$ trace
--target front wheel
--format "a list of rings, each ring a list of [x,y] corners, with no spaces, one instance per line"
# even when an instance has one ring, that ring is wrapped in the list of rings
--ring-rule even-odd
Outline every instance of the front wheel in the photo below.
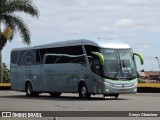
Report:
[[[111,99],[117,99],[119,95],[120,94],[116,94],[112,96],[111,95]]]
[[[112,99],[117,99],[119,95],[120,94],[106,94],[102,95],[106,98],[110,97],[108,98]]]
[[[90,98],[91,94],[88,93],[87,87],[85,83],[81,85],[79,92],[79,97],[82,98]]]

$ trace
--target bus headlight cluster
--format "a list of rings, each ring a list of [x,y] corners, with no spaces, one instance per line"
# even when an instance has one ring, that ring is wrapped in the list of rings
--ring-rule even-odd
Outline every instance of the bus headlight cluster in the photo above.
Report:
[[[133,86],[137,86],[138,84],[136,81],[133,85]]]
[[[115,86],[113,85],[115,84],[106,82],[104,83],[108,86]]]
[[[110,84],[111,83],[105,82],[105,85],[109,86]]]

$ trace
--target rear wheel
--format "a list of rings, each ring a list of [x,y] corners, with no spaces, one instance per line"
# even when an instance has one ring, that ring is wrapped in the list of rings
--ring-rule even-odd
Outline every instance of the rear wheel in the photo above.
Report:
[[[37,92],[33,92],[32,86],[31,83],[28,83],[26,87],[26,96],[38,96],[40,94]]]
[[[51,97],[61,97],[59,96],[63,93],[59,92],[52,92],[50,93],[49,93]]]
[[[91,94],[89,93],[88,92],[87,87],[85,83],[83,83],[80,88],[79,93],[79,97],[82,98],[90,98]]]

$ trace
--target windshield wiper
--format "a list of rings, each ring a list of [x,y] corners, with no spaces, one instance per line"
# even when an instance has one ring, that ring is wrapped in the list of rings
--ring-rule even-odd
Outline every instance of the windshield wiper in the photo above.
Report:
[[[121,71],[122,77],[123,79],[124,75],[123,70],[120,68],[124,67],[122,68],[125,68],[128,74],[127,76],[129,76],[129,78],[127,77],[129,79],[133,78],[131,76],[131,74],[128,69],[124,62],[124,60],[122,60],[122,66],[121,63],[119,65],[118,69],[117,69],[115,74],[114,77],[115,79],[119,79],[117,78],[119,71],[120,73],[120,69]]]
[[[119,63],[118,69],[117,69],[115,74],[114,77],[115,79],[119,79],[117,78],[119,71],[120,71],[122,67],[121,68],[121,63]],[[123,74],[123,72],[121,73]],[[123,76],[124,75],[122,75],[122,76]]]
[[[128,69],[124,62],[124,60],[122,60],[123,66],[123,68],[125,68],[128,74],[130,80],[132,78],[131,75],[131,74]],[[123,71],[122,70],[122,72],[123,72]]]

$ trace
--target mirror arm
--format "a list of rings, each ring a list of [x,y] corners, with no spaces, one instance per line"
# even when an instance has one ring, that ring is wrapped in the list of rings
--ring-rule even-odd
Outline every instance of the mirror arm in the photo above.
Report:
[[[90,53],[94,54],[98,56],[100,60],[100,64],[103,65],[104,65],[104,57],[101,53],[97,52],[92,52]]]
[[[144,58],[142,57],[143,56],[137,53],[133,53],[133,55],[135,55],[139,57],[140,59],[141,65],[145,64],[144,63]]]

